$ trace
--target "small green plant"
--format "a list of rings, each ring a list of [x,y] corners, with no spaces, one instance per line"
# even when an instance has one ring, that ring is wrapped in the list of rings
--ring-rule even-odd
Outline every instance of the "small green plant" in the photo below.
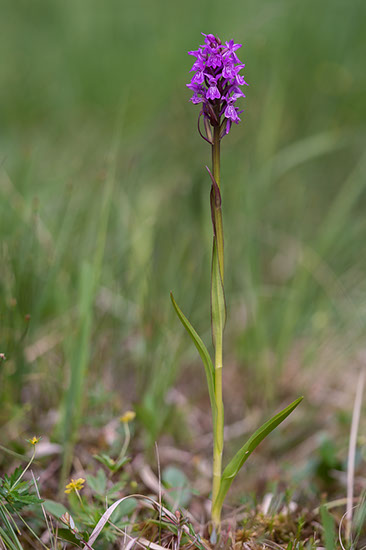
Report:
[[[4,542],[5,548],[11,549],[22,550],[22,546],[19,541],[18,536],[20,533],[16,520],[20,520],[36,539],[39,540],[37,536],[23,518],[21,514],[24,508],[34,505],[41,505],[43,501],[34,491],[33,481],[24,480],[24,475],[30,467],[35,457],[36,449],[36,445],[41,438],[34,437],[28,441],[33,447],[33,452],[29,461],[25,467],[18,466],[10,475],[5,474],[0,480],[0,542]]]
[[[47,500],[43,503],[45,510],[58,521],[57,537],[79,547],[82,543],[88,547],[86,542],[89,538],[90,531],[94,530],[103,517],[106,508],[111,505],[125,488],[127,484],[134,487],[134,481],[125,473],[121,473],[113,480],[110,476],[117,471],[109,467],[109,477],[101,466],[94,474],[86,474],[85,478],[71,478],[65,487],[64,492],[67,496],[66,506],[57,501]],[[116,539],[123,531],[129,523],[129,517],[135,510],[137,506],[136,499],[130,497],[109,516],[109,524],[103,531],[102,537],[105,543],[114,543]]]
[[[195,73],[191,81],[187,86],[193,91],[192,103],[202,105],[198,120],[198,129],[202,138],[212,146],[212,171],[207,168],[212,182],[210,196],[211,213],[213,229],[213,242],[211,272],[211,322],[214,357],[213,361],[204,343],[183,313],[171,294],[172,303],[179,318],[195,344],[204,364],[212,412],[213,434],[213,466],[211,519],[212,523],[212,542],[220,531],[222,507],[229,488],[243,465],[259,443],[283,421],[297,406],[302,401],[300,397],[260,427],[249,439],[231,460],[223,471],[222,469],[224,416],[224,409],[222,395],[223,337],[226,319],[226,309],[224,287],[224,243],[220,183],[220,142],[229,132],[234,121],[238,125],[240,110],[234,105],[240,97],[245,97],[240,87],[247,84],[239,73],[244,66],[240,61],[235,51],[242,46],[231,40],[223,45],[220,39],[209,33],[205,38],[205,44],[195,51],[188,52],[196,58],[192,68]],[[203,116],[204,134],[199,126]]]
[[[94,454],[94,458],[104,465],[109,471],[111,475],[119,471],[124,465],[130,461],[130,458],[126,454],[130,441],[131,435],[129,425],[129,423],[133,421],[136,415],[137,414],[133,411],[128,410],[120,417],[120,421],[124,427],[125,438],[120,453],[116,459],[112,458],[109,454],[103,453],[95,455]]]
[[[68,506],[70,513],[64,510],[56,503],[52,502],[51,508],[47,502],[46,506],[53,515],[61,520],[65,527],[60,533],[60,537],[75,543],[79,541],[84,543],[89,537],[89,530],[94,528],[103,515],[106,505],[108,506],[111,500],[116,498],[125,485],[125,481],[120,481],[116,483],[111,482],[107,477],[103,469],[99,468],[96,475],[88,475],[84,478],[73,479],[66,485],[65,492],[68,496]],[[109,528],[103,531],[103,535],[105,540],[112,543],[125,527],[128,523],[128,516],[136,509],[136,500],[132,498],[128,500],[111,516]],[[83,496],[81,494],[86,482],[89,488],[89,496]]]

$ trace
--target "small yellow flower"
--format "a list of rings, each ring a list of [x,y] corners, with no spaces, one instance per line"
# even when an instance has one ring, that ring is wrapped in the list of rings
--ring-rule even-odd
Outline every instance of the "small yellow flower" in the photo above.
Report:
[[[66,485],[65,493],[69,494],[70,493],[73,491],[79,491],[82,489],[83,489],[85,483],[85,479],[81,478],[76,479],[78,480],[73,479],[72,478],[70,483]]]
[[[39,441],[40,441],[41,437],[37,437],[35,436],[31,439],[27,440],[30,444],[35,446]]]
[[[128,410],[120,417],[120,421],[123,423],[128,423],[135,419],[136,415],[136,414],[134,411]]]

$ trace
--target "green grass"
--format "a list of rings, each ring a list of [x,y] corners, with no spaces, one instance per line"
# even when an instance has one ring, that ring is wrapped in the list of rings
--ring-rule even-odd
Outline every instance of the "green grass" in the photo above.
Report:
[[[0,47],[4,57],[0,68],[0,272],[1,350],[8,358],[0,373],[1,420],[8,438],[13,436],[9,418],[24,419],[23,404],[29,402],[28,425],[37,425],[40,412],[67,407],[67,440],[81,422],[81,402],[87,412],[91,394],[104,386],[120,395],[115,409],[128,407],[131,394],[137,401],[150,444],[169,426],[170,410],[160,406],[170,389],[195,356],[171,310],[169,290],[207,343],[210,337],[208,251],[210,247],[209,179],[204,168],[211,153],[196,131],[197,108],[188,103],[188,73],[192,59],[185,53],[199,43],[201,30],[244,43],[241,57],[246,63],[247,94],[242,123],[222,143],[222,184],[226,246],[226,293],[231,322],[227,325],[225,353],[247,381],[244,397],[250,406],[258,404],[257,384],[264,388],[267,402],[280,400],[279,378],[299,341],[308,343],[297,351],[300,366],[315,370],[323,348],[333,348],[335,358],[351,356],[365,336],[365,208],[366,79],[363,65],[365,56],[366,8],[364,0],[322,2],[234,0],[226,9],[221,2],[132,2],[112,0],[106,5],[96,0],[54,1],[1,0]],[[35,342],[46,342],[47,351],[34,351]]]

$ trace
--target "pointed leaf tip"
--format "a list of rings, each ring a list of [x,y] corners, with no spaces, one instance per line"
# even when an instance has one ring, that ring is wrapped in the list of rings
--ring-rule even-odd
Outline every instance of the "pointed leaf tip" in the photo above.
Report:
[[[220,189],[211,171],[207,165],[206,164],[206,168],[210,176],[212,183],[212,189],[214,190],[215,206],[216,208],[220,208],[222,203],[221,194]]]

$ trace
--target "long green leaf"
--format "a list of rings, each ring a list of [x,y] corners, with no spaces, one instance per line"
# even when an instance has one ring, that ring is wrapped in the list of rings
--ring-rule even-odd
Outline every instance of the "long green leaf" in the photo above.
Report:
[[[193,341],[201,357],[205,370],[212,412],[213,424],[215,428],[216,420],[216,408],[215,401],[214,378],[214,369],[211,358],[205,345],[200,337],[183,313],[177,304],[172,293],[170,293],[172,304],[181,322]]]
[[[5,505],[1,505],[0,514],[0,518],[4,527],[4,530],[0,525],[0,538],[7,544],[7,548],[11,550],[22,550],[22,546],[18,539],[18,538],[7,516]],[[10,518],[15,526],[14,520],[10,517]]]
[[[335,520],[326,507],[323,504],[320,508],[320,513],[323,527],[324,531],[323,537],[326,550],[335,550],[336,546],[335,545],[336,538],[337,532],[336,534]]]
[[[259,428],[249,439],[241,449],[236,454],[226,467],[222,475],[220,490],[217,498],[213,507],[221,509],[222,506],[227,493],[232,483],[239,471],[250,455],[264,438],[276,428],[299,404],[304,397],[300,397],[279,413],[273,417]]]

